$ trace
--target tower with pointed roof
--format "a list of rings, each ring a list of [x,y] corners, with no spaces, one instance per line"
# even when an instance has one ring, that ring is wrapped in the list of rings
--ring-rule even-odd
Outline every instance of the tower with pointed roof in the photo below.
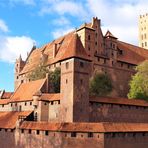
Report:
[[[112,66],[113,64],[114,66],[115,61],[116,63],[117,57],[117,51],[118,53],[117,48],[117,39],[119,38],[117,38],[108,30],[105,35],[106,44],[106,48],[107,52],[106,52],[108,57],[112,60],[110,60]]]
[[[67,49],[63,55],[61,65],[61,92],[62,96],[61,105],[61,120],[67,122],[84,122],[89,120],[89,81],[90,63],[89,57],[88,57],[84,48],[77,34],[75,33],[71,39],[71,41],[70,41]]]
[[[19,77],[19,74],[23,68],[25,64],[25,61],[23,61],[21,55],[20,56],[17,60],[16,58],[15,67],[15,76],[14,74],[15,78],[15,82],[14,86],[15,84],[14,88],[16,89],[21,83],[21,81]]]

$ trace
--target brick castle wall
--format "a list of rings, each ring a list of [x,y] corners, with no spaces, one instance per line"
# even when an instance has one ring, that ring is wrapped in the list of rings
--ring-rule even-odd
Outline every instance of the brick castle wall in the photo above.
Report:
[[[148,133],[107,133],[106,135],[105,133],[105,137],[104,146],[106,148],[147,148],[148,146]]]
[[[36,148],[34,147],[43,148],[48,148],[46,147],[55,148],[76,148],[74,147],[83,148],[91,148],[89,147],[96,148],[143,148],[147,148],[148,146],[148,133],[144,132],[143,133],[139,132],[135,133],[136,132],[131,132],[125,133],[127,132],[117,133],[91,133],[82,132],[84,133],[77,132],[79,133],[71,132],[48,132],[48,135],[46,131],[26,130],[20,130],[18,129],[13,131],[9,130],[1,129],[0,134],[0,146],[4,148],[11,148],[9,147],[18,148]]]
[[[42,148],[48,148],[46,147],[55,148],[77,148],[75,147],[84,148],[91,148],[89,147],[98,148],[103,148],[104,146],[104,142],[103,144],[104,139],[104,135],[100,133],[94,133],[93,137],[88,137],[88,133],[76,133],[76,136],[75,133],[65,132],[48,132],[48,135],[45,134],[45,131],[27,130],[21,131],[23,130],[15,130],[13,131],[9,130],[5,131],[5,129],[1,129],[0,134],[0,147],[5,148],[37,148],[35,147]]]
[[[90,122],[121,122],[144,123],[148,123],[148,108],[140,106],[121,105],[115,104],[108,104],[92,102],[90,104]]]

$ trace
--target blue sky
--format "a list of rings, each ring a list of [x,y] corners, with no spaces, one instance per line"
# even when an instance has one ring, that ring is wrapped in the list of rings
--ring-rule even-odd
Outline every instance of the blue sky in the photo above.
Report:
[[[13,91],[14,71],[14,63],[16,58],[21,54],[24,60],[26,58],[27,52],[29,52],[34,43],[39,47],[45,43],[49,42],[58,37],[78,27],[85,22],[90,22],[92,17],[96,16],[101,19],[103,34],[108,29],[116,36],[121,40],[138,45],[138,30],[137,26],[139,14],[143,14],[147,12],[148,4],[148,0],[80,0],[18,0],[0,0],[0,70],[0,89],[5,89],[8,91]]]

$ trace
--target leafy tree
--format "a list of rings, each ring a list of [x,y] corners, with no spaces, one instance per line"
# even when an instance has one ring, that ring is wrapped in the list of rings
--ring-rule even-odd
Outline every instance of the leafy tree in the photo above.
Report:
[[[53,72],[50,73],[50,82],[52,83],[53,89],[55,93],[59,93],[60,91],[60,80],[61,72],[60,68],[56,68]]]
[[[29,75],[28,73],[28,77],[27,75],[28,79],[30,79],[32,81],[39,80],[37,79],[42,79],[46,77],[46,73],[49,73],[49,69],[48,71],[47,68],[41,65],[37,66]]]
[[[137,71],[135,75],[132,78],[132,79],[129,84],[130,86],[130,90],[128,94],[128,98],[133,99],[141,99],[148,100],[148,61],[144,61],[144,62],[140,64],[140,65],[136,67],[136,71]]]
[[[112,84],[110,79],[108,75],[103,73],[97,73],[91,78],[90,82],[90,86],[89,84],[90,88],[90,93],[91,95],[100,96],[104,96],[108,94],[112,91]]]
[[[30,79],[30,81],[33,81],[45,78],[47,73],[49,74],[49,77],[51,85],[53,89],[53,92],[58,93],[60,92],[60,77],[61,73],[60,68],[56,68],[54,71],[50,71],[45,67],[41,65],[37,66],[29,75],[28,73],[28,77],[27,75],[28,79]]]

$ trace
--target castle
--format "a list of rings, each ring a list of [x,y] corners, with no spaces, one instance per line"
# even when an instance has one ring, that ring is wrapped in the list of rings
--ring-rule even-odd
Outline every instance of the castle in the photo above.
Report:
[[[39,48],[33,47],[26,60],[24,62],[21,57],[16,61],[15,70],[15,92],[9,97],[4,99],[0,99],[0,143],[1,147],[17,147],[21,148],[26,147],[32,148],[37,146],[42,148],[51,147],[72,148],[76,147],[81,148],[85,147],[100,148],[148,148],[148,102],[141,100],[132,100],[126,99],[129,88],[128,84],[131,77],[135,72],[134,67],[144,61],[148,59],[148,51],[142,48],[120,41],[108,30],[104,37],[101,28],[101,21],[97,18],[93,18],[91,23],[85,23],[77,29],[58,39]],[[113,85],[113,90],[110,96],[103,97],[89,96],[89,79],[95,72],[100,72],[107,73],[111,78]],[[50,83],[48,75],[43,79],[34,81],[30,81],[27,76],[40,62],[48,69],[53,70],[57,67],[60,67],[61,73],[60,93],[51,93]]]

